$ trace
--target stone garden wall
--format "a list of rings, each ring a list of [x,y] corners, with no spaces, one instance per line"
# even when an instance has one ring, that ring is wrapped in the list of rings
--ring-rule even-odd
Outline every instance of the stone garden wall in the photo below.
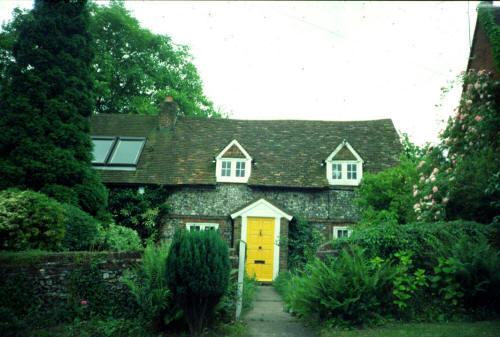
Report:
[[[33,256],[32,260],[28,259],[24,259],[20,261],[12,260],[1,260],[0,265],[3,280],[10,279],[17,279],[25,281],[32,285],[35,289],[30,289],[35,296],[40,295],[49,303],[64,303],[69,295],[71,278],[74,277],[75,272],[85,273],[92,263],[98,266],[100,282],[102,282],[111,293],[128,293],[128,289],[119,279],[122,275],[124,271],[140,261],[142,251],[127,251],[125,252],[107,252],[93,253],[85,252],[63,253],[46,254]]]

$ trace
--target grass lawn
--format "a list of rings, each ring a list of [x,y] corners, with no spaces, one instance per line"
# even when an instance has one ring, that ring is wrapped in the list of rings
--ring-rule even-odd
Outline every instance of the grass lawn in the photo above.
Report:
[[[481,322],[472,322],[428,323],[396,324],[380,328],[348,331],[340,331],[336,330],[324,331],[320,337],[411,337],[500,337],[500,321],[483,321]]]

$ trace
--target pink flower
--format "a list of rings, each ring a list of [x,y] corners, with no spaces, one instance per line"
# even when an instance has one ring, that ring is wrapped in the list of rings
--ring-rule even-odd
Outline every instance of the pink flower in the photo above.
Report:
[[[414,204],[413,208],[416,210],[420,207],[418,203]]]
[[[424,161],[422,161],[418,164],[417,169],[418,169],[422,167],[424,165],[425,165],[426,162]]]
[[[483,86],[483,88],[486,88],[487,87],[487,83],[484,83]]]
[[[87,301],[85,300],[83,300],[79,303],[82,305],[86,305],[87,303]]]
[[[483,70],[479,70],[478,72],[478,76],[482,76],[485,72],[484,68]]]
[[[413,194],[413,197],[416,197],[418,194],[418,190],[415,190]]]
[[[431,199],[433,198],[433,194],[429,194],[428,198]]]
[[[460,75],[464,75],[465,73],[465,71],[461,71],[460,74]]]
[[[417,221],[421,221],[422,220],[422,216],[418,216],[417,219]]]
[[[416,190],[418,186],[415,184],[413,186],[414,191],[415,190]]]
[[[438,187],[436,186],[434,186],[432,190],[433,190],[434,194],[435,193],[438,191]]]
[[[431,182],[435,182],[436,179],[435,176],[431,176],[430,179]]]
[[[425,180],[425,177],[423,176],[421,176],[419,180],[419,182],[421,182]]]
[[[483,118],[481,116],[477,115],[476,114],[475,120],[478,122],[482,121]]]
[[[476,82],[474,85],[474,88],[477,89],[481,88],[481,87],[480,83]]]
[[[436,204],[435,200],[432,200],[432,205],[436,205]]]
[[[444,204],[448,203],[449,199],[445,197],[445,198],[442,199],[442,201]]]
[[[462,128],[461,126],[462,130],[465,130],[466,126],[465,124],[462,124]]]
[[[466,101],[467,106],[468,105],[471,105],[472,103],[472,99],[471,101],[470,99]]]
[[[439,169],[436,167],[434,168],[432,173],[434,174],[438,173]]]

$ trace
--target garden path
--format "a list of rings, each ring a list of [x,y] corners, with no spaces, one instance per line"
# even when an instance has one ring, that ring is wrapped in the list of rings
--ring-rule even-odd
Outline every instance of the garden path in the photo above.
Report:
[[[253,309],[246,313],[243,318],[248,323],[248,328],[246,337],[313,337],[317,335],[312,329],[305,327],[294,319],[291,315],[283,311],[284,303],[280,296],[272,286],[260,286],[257,291]]]

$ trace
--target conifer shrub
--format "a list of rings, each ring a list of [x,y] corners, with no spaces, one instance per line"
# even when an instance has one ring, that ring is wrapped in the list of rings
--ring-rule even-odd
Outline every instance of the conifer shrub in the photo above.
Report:
[[[63,206],[55,200],[48,197],[44,194],[28,190],[24,191],[20,191],[15,189],[9,189],[0,192],[0,235],[1,249],[6,250],[21,250],[34,249],[51,250],[58,249],[64,236],[64,213]]]
[[[65,220],[64,223],[65,229],[65,233],[62,244],[63,249],[74,251],[89,250],[96,242],[98,231],[98,222],[88,214],[77,207],[67,204],[63,204]]]
[[[185,320],[191,333],[195,335],[200,335],[212,316],[219,301],[225,293],[229,283],[230,265],[227,245],[220,237],[218,231],[184,231],[178,230],[174,237],[166,263],[167,267],[167,282],[174,299],[183,311]]]

